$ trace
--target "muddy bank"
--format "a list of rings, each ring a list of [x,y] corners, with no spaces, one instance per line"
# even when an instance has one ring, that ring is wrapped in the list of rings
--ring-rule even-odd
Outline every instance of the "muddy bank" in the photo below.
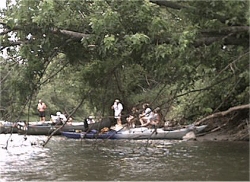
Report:
[[[244,120],[235,121],[223,120],[215,121],[204,123],[208,125],[206,129],[203,133],[199,134],[196,135],[196,140],[199,141],[249,141],[249,130],[250,132],[249,123],[249,119],[242,119]]]
[[[250,104],[245,104],[247,105],[241,105],[229,108],[228,110],[215,113],[211,114],[204,118],[195,122],[195,125],[199,125],[203,124],[207,125],[207,127],[202,134],[196,136],[197,141],[249,141],[249,133],[250,129],[249,114]]]

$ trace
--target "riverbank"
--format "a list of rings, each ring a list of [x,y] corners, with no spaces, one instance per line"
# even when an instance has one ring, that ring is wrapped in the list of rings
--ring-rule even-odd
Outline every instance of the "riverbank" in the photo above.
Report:
[[[235,127],[230,126],[230,127],[221,128],[217,128],[211,129],[211,126],[208,126],[209,129],[203,133],[200,134],[196,136],[196,140],[199,141],[245,141],[249,142],[249,134],[250,128],[246,121],[245,123],[247,123],[243,125],[239,125]],[[248,122],[249,124],[249,121]],[[240,126],[242,127],[239,127]],[[215,130],[217,131],[214,131]]]
[[[196,136],[196,140],[199,141],[203,142],[204,141],[238,141],[235,138],[228,134],[221,132],[211,132],[213,133],[208,133],[200,136]]]
[[[204,132],[204,133],[199,136],[195,136],[198,141],[249,141],[249,135],[250,127],[249,122],[250,124],[249,109],[250,105],[248,104],[246,105],[242,105],[233,107],[228,109],[228,110],[215,113],[212,114],[194,123],[197,125],[205,124],[207,127]]]

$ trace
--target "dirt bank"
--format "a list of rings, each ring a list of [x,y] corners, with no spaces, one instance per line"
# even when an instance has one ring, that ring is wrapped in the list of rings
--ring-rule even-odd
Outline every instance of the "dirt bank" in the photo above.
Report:
[[[228,110],[214,113],[205,117],[202,119],[194,123],[197,125],[206,124],[207,128],[205,129],[203,134],[199,135],[196,136],[197,140],[200,141],[249,141],[249,133],[250,129],[249,114],[250,104],[245,104],[247,105],[241,105],[229,108]]]
[[[238,121],[231,121],[227,120],[223,119],[225,120],[214,121],[206,122],[208,123],[203,123],[208,125],[207,129],[202,133],[201,134],[197,134],[196,139],[198,141],[249,141],[249,130],[250,132],[249,123],[249,119],[245,119]]]

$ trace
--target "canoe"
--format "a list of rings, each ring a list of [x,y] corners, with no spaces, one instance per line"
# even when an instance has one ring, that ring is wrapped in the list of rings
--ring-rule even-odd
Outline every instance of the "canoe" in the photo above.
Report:
[[[15,133],[19,132],[18,131],[17,127],[16,126],[16,122],[2,121],[0,121],[0,134]]]
[[[145,127],[133,128],[128,128],[124,127],[118,130],[116,130],[112,129],[104,133],[100,132],[96,130],[92,130],[88,132],[70,132],[62,131],[61,134],[66,137],[68,138],[77,139],[84,139],[82,138],[91,139],[138,139],[136,140],[143,139],[174,139],[179,140],[183,139],[184,136],[192,130],[195,134],[200,132],[205,129],[207,125],[203,125],[201,126],[189,126],[184,128],[173,130],[164,130],[164,128],[161,128],[153,129]]]
[[[42,123],[28,124],[29,125],[23,124],[18,123],[18,132],[19,134],[34,135],[49,135],[57,129],[63,125],[54,125],[50,122],[44,122],[46,123]],[[85,131],[86,129],[84,123],[85,122],[72,122],[72,124],[67,124],[65,125],[55,133],[53,134],[56,135],[60,135],[62,131],[68,132],[81,131]],[[94,123],[89,125],[89,128],[96,129],[94,130],[100,131],[101,128],[106,127],[110,127],[112,121],[103,119],[102,121]]]
[[[55,125],[44,123],[45,124],[40,124],[22,125],[18,125],[18,132],[19,134],[34,135],[49,135],[54,131],[60,127],[62,126],[60,125]],[[56,135],[60,135],[60,131],[71,131],[80,130],[84,129],[84,125],[82,124],[76,124],[69,125],[67,124],[64,126],[54,134]]]

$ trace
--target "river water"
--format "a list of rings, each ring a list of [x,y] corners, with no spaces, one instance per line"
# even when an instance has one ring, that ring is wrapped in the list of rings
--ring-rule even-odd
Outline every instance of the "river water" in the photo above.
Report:
[[[47,136],[27,136],[26,139],[23,135],[13,134],[0,134],[0,181],[75,181],[249,181],[249,142],[211,142],[160,140],[80,140],[68,139],[62,136],[53,136],[46,146],[42,147],[42,142],[47,140]]]

